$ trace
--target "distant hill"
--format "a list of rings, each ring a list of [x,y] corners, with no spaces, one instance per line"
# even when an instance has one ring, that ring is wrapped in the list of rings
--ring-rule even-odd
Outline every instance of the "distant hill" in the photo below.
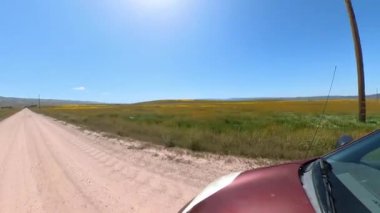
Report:
[[[328,97],[326,96],[313,96],[307,97],[308,96],[304,97],[271,97],[253,98],[231,98],[226,100],[229,101],[245,101],[264,100],[318,100],[325,99]],[[330,99],[357,99],[357,96],[330,96]],[[376,99],[377,97],[376,93],[371,95],[367,95],[366,98],[369,99]],[[380,95],[379,96],[380,98]]]
[[[157,100],[142,102],[134,103],[137,104],[174,104],[180,102],[184,102],[184,103],[188,102],[191,103],[191,101],[198,101],[196,102],[203,101],[232,101],[230,102],[237,101],[275,101],[300,100],[300,101],[304,100],[308,101],[313,100],[324,100],[328,97],[326,96],[312,96],[308,97],[307,96],[303,97],[270,97],[248,98],[240,98],[218,99],[189,99],[185,99],[161,100]],[[331,101],[332,100],[347,99],[357,99],[357,96],[338,96],[334,95],[336,96],[330,96]],[[378,98],[377,97],[376,93],[372,95],[368,95],[365,97],[369,100]],[[380,99],[380,94],[379,97]]]
[[[244,101],[275,100],[317,100],[326,99],[326,96],[314,96],[310,97],[271,97],[249,98],[240,98],[218,99],[205,99],[183,100],[156,100],[144,102],[136,103],[134,104],[161,103],[175,103],[179,101],[185,101],[183,102],[190,101]],[[21,107],[34,106],[34,107],[38,106],[38,99],[19,98],[9,97],[4,97],[0,96],[0,108],[9,107]],[[98,102],[83,101],[69,100],[46,99],[41,99],[41,106],[51,106],[69,104],[101,104]],[[358,96],[331,96],[330,99],[356,99]],[[372,95],[366,95],[367,99],[376,99],[378,95],[374,94]]]
[[[34,106],[38,106],[38,99],[17,98],[9,97],[4,97],[0,96],[0,107],[17,107]],[[65,100],[45,99],[41,99],[41,106],[50,106],[68,104],[95,104],[96,102],[75,101],[69,100]]]

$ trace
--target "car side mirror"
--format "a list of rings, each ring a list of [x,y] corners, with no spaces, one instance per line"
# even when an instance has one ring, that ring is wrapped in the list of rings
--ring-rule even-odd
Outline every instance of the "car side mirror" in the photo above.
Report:
[[[348,135],[343,135],[337,140],[336,144],[336,148],[337,148],[353,141],[354,140],[352,136]]]

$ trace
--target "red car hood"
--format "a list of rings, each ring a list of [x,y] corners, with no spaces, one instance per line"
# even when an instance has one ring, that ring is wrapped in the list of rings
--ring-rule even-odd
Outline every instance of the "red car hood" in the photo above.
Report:
[[[299,212],[302,213],[315,212],[302,186],[299,175],[299,170],[304,162],[297,162],[287,164],[243,172],[230,184],[204,200],[192,208],[191,212],[222,212],[220,213],[226,212],[268,212],[272,213],[276,212],[287,213],[295,213]]]

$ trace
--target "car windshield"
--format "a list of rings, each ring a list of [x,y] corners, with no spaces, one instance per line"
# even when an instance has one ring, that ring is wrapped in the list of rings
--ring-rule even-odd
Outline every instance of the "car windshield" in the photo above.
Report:
[[[380,132],[379,130],[369,135],[360,139],[356,142],[324,157],[323,159],[328,162],[330,171],[329,179],[332,190],[332,194],[335,208],[338,212],[380,212]]]

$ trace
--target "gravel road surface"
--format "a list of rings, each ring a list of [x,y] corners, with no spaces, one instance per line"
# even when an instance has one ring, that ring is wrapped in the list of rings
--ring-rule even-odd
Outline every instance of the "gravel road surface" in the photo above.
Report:
[[[212,155],[190,154],[185,150],[160,148],[128,139],[115,139],[103,137],[101,134],[83,130],[76,127],[33,112],[25,109],[0,122],[0,212],[132,212],[176,212],[186,203],[202,190],[209,182],[222,175],[269,163],[268,162]]]

